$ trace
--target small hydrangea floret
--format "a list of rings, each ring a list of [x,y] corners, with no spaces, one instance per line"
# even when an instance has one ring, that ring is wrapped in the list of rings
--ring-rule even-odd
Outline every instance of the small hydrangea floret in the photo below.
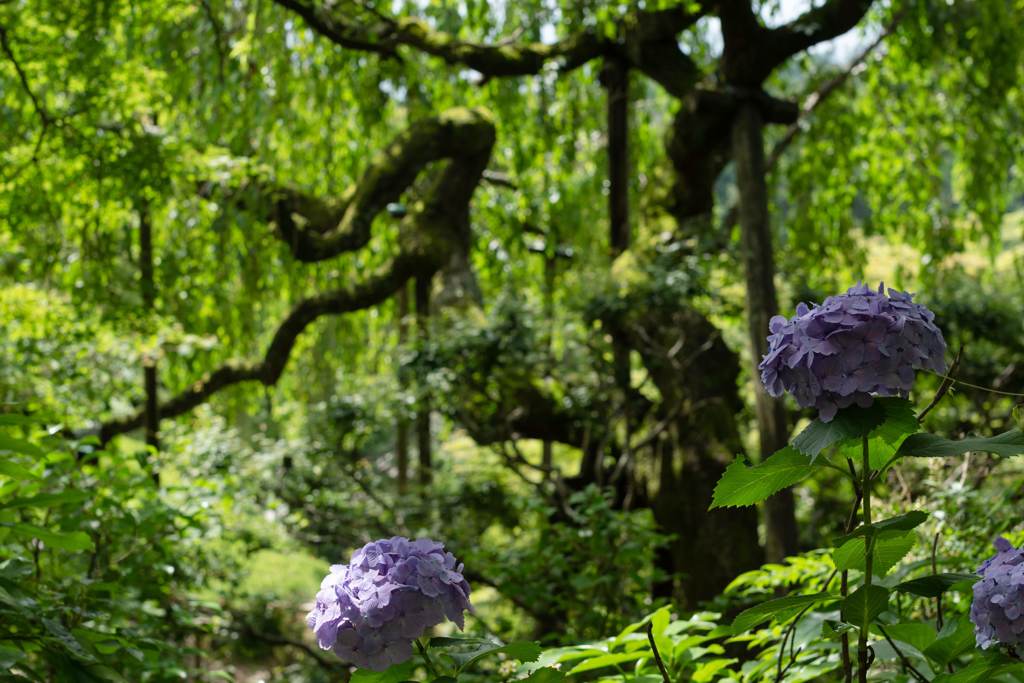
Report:
[[[409,659],[413,655],[412,643],[429,629],[447,618],[463,629],[463,612],[472,609],[469,599],[470,588],[462,573],[463,566],[441,543],[427,539],[410,540],[402,536],[369,543],[354,553],[348,565],[334,565],[323,581],[314,607],[306,619],[322,649],[333,651],[342,659],[362,668],[379,671]]]
[[[820,305],[798,304],[795,317],[774,316],[770,322],[769,350],[759,365],[762,381],[769,394],[777,397],[786,392],[792,394],[800,406],[817,408],[821,421],[830,422],[839,410],[855,404],[865,408],[871,405],[873,396],[906,396],[913,385],[917,369],[944,373],[946,344],[930,310],[912,301],[912,295],[879,285],[877,291],[859,283],[844,294],[829,297]]]
[[[1006,538],[1000,538],[994,543],[998,552],[979,567],[978,574],[981,578],[973,585],[973,599],[969,615],[975,627],[976,644],[985,650],[999,643],[1016,648],[1024,645],[1024,546],[1016,549]]]

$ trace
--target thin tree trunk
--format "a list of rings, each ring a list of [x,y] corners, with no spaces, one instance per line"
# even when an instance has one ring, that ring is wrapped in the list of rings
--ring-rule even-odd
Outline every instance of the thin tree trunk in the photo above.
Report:
[[[431,415],[431,399],[428,386],[420,385],[420,399],[417,406],[416,423],[416,433],[418,457],[418,479],[420,484],[425,486],[430,484],[432,479],[432,452],[430,419]],[[417,331],[419,342],[423,345],[429,338],[429,324],[431,279],[427,277],[418,277],[415,281],[415,298]]]
[[[139,254],[140,282],[143,305],[146,315],[154,312],[156,291],[154,276],[152,228],[149,202],[143,199],[138,208],[139,230]],[[156,355],[153,353],[144,355],[143,362],[144,388],[145,395],[144,420],[145,442],[154,452],[159,450],[159,417],[157,362]],[[150,464],[153,480],[158,487],[161,479],[156,464],[151,460]]]
[[[607,59],[600,77],[607,92],[608,162],[610,230],[610,251],[613,259],[629,248],[631,239],[629,217],[629,186],[628,127],[629,103],[628,94],[629,74],[625,64],[613,59]]]
[[[554,251],[557,246],[557,242],[553,244],[545,244],[546,250],[544,261],[544,306],[545,322],[548,328],[547,343],[547,349],[549,368],[555,361],[552,356],[553,350],[554,318],[554,290],[556,270],[556,257]],[[553,463],[553,444],[551,440],[543,440],[542,445],[542,465],[545,477],[549,476]],[[553,225],[548,225],[547,234],[547,240],[553,240],[555,233]]]
[[[768,395],[760,380],[757,365],[766,352],[769,321],[779,311],[774,281],[774,258],[768,208],[762,120],[760,113],[754,103],[746,103],[739,108],[733,125],[732,142],[739,196],[739,219],[746,284],[746,302],[750,348],[753,366],[760,449],[763,459],[787,444],[788,430],[782,403]],[[766,559],[770,562],[777,562],[799,550],[792,491],[786,489],[766,501]]]
[[[607,113],[609,200],[610,231],[609,236],[610,255],[613,260],[629,248],[631,240],[629,213],[629,71],[625,64],[615,59],[607,59],[601,73],[601,81],[607,92]],[[620,342],[613,342],[614,382],[623,398],[624,449],[620,457],[630,459],[629,451],[632,429],[629,402],[631,385],[629,348]],[[627,475],[625,481],[631,481],[632,477]]]
[[[409,422],[402,405],[397,419],[396,432],[397,488],[399,494],[406,493],[408,484],[409,450]],[[408,282],[398,292],[396,296],[398,321],[398,344],[401,350],[406,343],[408,338],[408,329],[407,318],[409,311]],[[399,371],[398,379],[400,394],[404,396],[407,389],[406,377],[404,372]]]

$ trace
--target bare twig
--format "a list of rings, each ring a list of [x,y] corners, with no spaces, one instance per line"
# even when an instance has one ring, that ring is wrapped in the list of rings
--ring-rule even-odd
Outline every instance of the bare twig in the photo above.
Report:
[[[918,421],[922,422],[929,412],[934,409],[949,390],[955,380],[953,378],[960,364],[964,348],[965,347],[961,344],[953,361],[948,372],[949,376],[943,378],[943,380],[931,401],[921,412],[918,416]]]
[[[882,624],[878,624],[878,628],[889,644],[897,654],[906,670],[912,674],[916,680],[922,683],[928,683],[928,679],[919,671],[913,665],[891,638]]]
[[[267,634],[259,631],[251,625],[243,622],[239,630],[244,634],[271,645],[291,647],[300,651],[312,658],[320,667],[333,674],[341,674],[343,681],[348,681],[350,677],[349,669],[339,661],[335,662],[319,653],[306,643],[294,640],[275,634]]]
[[[937,630],[941,631],[944,625],[942,599],[941,591],[936,597],[936,622]],[[933,541],[931,551],[931,560],[933,575],[937,574],[937,549],[940,536],[940,532],[936,532]]]
[[[43,105],[31,87],[27,75],[14,53],[10,43],[7,31],[3,26],[0,26],[0,47],[14,68],[24,91],[29,98],[35,111],[41,120],[45,128],[55,121]]]
[[[648,621],[646,632],[653,654],[654,658],[662,677],[664,683],[671,683],[671,679],[665,666],[657,646],[653,633],[653,624]]]

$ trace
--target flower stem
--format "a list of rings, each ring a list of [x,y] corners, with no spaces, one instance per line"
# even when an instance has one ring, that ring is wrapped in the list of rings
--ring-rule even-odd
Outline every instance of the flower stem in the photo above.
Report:
[[[868,437],[864,435],[862,453],[862,488],[861,495],[863,503],[863,524],[868,525],[872,524],[871,509],[871,474]],[[866,617],[860,627],[858,643],[858,679],[860,683],[866,683],[869,664],[867,646],[869,622]],[[872,534],[865,534],[865,560],[864,583],[865,590],[872,585],[873,571],[873,554],[874,538]]]
[[[427,649],[418,638],[415,642],[420,655],[423,659],[427,669],[432,676],[439,676],[438,671],[433,661],[429,655]]]

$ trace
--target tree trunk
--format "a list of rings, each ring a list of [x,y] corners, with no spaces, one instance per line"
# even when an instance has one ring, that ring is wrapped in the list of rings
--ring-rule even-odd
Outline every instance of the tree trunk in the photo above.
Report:
[[[629,72],[623,63],[614,59],[607,59],[601,73],[601,82],[607,93],[607,118],[610,237],[610,251],[613,259],[629,248],[631,239],[629,217],[629,166],[628,149],[629,145],[628,128],[629,101],[628,94]]]
[[[631,240],[629,213],[629,71],[627,65],[616,59],[610,58],[605,60],[601,75],[601,83],[606,88],[607,113],[609,200],[609,215],[610,227],[609,240],[610,254],[613,261],[629,248]],[[632,420],[629,411],[631,385],[630,348],[619,340],[613,340],[613,352],[614,382],[622,398],[622,410],[624,430],[623,447],[620,457],[630,460],[629,444],[632,438]]]
[[[732,143],[739,197],[739,219],[746,284],[746,304],[750,350],[752,357],[761,458],[765,458],[788,443],[788,430],[782,402],[769,396],[760,380],[757,364],[766,352],[769,321],[779,311],[774,281],[774,259],[768,209],[762,118],[755,104],[748,102],[739,107],[733,124]],[[786,488],[765,502],[766,526],[766,559],[771,562],[778,562],[799,550],[792,491]]]
[[[613,335],[637,352],[663,399],[657,409],[657,428],[637,445],[638,455],[650,449],[653,457],[644,459],[645,467],[636,469],[648,476],[646,497],[660,529],[674,537],[657,561],[669,579],[656,588],[657,596],[674,598],[691,609],[701,601],[713,598],[738,574],[761,565],[763,558],[757,535],[757,511],[752,508],[731,508],[709,511],[713,490],[724,470],[742,448],[735,416],[743,406],[736,387],[740,366],[736,354],[723,342],[720,331],[697,311],[680,302],[674,310],[630,308],[622,316],[605,321]]]
[[[143,199],[138,206],[139,232],[139,254],[140,282],[143,305],[146,315],[150,315],[154,313],[156,292],[154,276],[152,229],[149,202]],[[145,394],[144,411],[144,420],[145,442],[154,453],[159,450],[159,415],[157,361],[155,352],[145,354],[143,360],[144,390]],[[155,484],[159,487],[160,477],[155,461],[150,460],[151,475]]]
[[[426,486],[432,482],[432,469],[431,418],[431,398],[429,390],[425,383],[421,383],[419,400],[417,405],[416,424],[416,433],[418,457],[418,480],[421,485]],[[418,277],[415,281],[415,295],[417,334],[420,344],[425,344],[429,338],[429,329],[431,278],[425,277]]]
[[[404,410],[404,406],[400,406],[396,427],[396,447],[397,489],[399,494],[406,494],[408,486],[409,447],[409,421]],[[396,296],[398,323],[398,344],[400,349],[404,348],[408,338],[408,329],[407,318],[409,311],[408,282],[400,288]],[[400,394],[404,396],[407,389],[405,373],[399,370],[398,376],[399,390]]]

